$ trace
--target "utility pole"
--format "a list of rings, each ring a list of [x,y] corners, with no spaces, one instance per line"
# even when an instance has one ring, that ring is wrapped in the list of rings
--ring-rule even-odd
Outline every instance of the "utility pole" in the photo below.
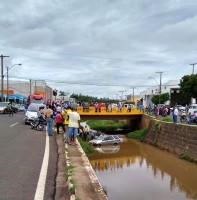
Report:
[[[133,91],[133,104],[135,102],[134,97],[134,93],[135,87],[132,87]]]
[[[193,64],[189,64],[193,66],[192,74],[194,74],[194,67],[197,63],[191,63]]]
[[[127,90],[122,90],[124,91],[118,91],[122,93],[121,98],[122,101],[123,99],[123,93]]]
[[[160,80],[159,91],[160,96],[162,92],[161,88],[162,84],[162,73],[164,72],[156,72],[154,73],[159,73],[160,75]]]
[[[6,66],[7,72],[7,102],[9,102],[9,93],[8,95],[9,91],[8,92],[9,88],[8,74],[9,68],[10,67]]]
[[[30,78],[30,96],[32,93],[32,80]]]
[[[8,57],[10,56],[5,56],[1,55],[0,58],[1,56],[1,99],[2,103],[4,99],[3,96],[3,92],[4,88],[3,83],[4,85],[3,81],[4,77],[3,72],[3,61],[4,57]]]

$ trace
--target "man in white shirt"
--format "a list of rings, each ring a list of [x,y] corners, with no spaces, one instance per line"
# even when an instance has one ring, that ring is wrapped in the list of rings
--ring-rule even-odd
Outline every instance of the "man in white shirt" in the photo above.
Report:
[[[177,120],[179,112],[176,106],[174,109],[173,115],[173,119],[176,124],[177,122]]]
[[[71,144],[72,140],[72,137],[74,137],[74,145],[76,145],[76,136],[78,135],[78,131],[80,126],[80,116],[77,112],[77,110],[78,109],[74,108],[73,107],[72,112],[69,112],[67,113],[69,117],[69,126],[68,124],[69,130],[69,136],[70,140],[69,144]]]

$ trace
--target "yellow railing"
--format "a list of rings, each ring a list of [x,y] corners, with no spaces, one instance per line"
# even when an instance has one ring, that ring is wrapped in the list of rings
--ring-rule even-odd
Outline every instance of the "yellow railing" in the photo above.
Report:
[[[144,113],[144,110],[139,110],[135,108],[130,109],[130,110],[126,108],[122,108],[121,110],[118,110],[118,108],[113,108],[110,110],[109,110],[104,107],[100,108],[101,109],[96,109],[96,108],[92,106],[88,108],[83,108],[82,106],[78,106],[77,108],[77,112],[81,115],[140,115]]]

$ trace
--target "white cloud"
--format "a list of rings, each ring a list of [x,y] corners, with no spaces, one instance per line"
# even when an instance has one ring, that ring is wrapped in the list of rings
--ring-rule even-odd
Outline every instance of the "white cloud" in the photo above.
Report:
[[[197,9],[197,2],[194,0],[187,1],[183,0],[141,0],[137,1],[133,0],[117,1],[106,0],[94,1],[90,0],[72,1],[53,0],[49,1],[43,0],[38,1],[30,0],[22,0],[17,2],[9,0],[1,2],[0,9],[1,24],[0,29],[0,46],[1,54],[11,56],[4,60],[5,65],[10,66],[15,63],[23,63],[21,67],[13,68],[11,74],[14,76],[46,80],[50,86],[60,90],[64,90],[73,93],[79,93],[101,97],[115,97],[118,91],[126,90],[129,92],[130,87],[136,87],[136,91],[142,90],[143,86],[154,85],[154,82],[147,78],[151,76],[158,80],[160,78],[154,71],[166,71],[163,75],[163,81],[182,78],[180,77],[191,72],[190,63],[196,62],[196,50],[197,21],[196,17]]]

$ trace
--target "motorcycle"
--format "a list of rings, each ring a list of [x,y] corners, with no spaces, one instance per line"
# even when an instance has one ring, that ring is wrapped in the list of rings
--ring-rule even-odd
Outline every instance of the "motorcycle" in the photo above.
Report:
[[[46,120],[43,116],[39,116],[41,117],[34,118],[32,122],[30,123],[31,127],[31,129],[34,129],[38,131],[42,131],[46,129],[45,128],[47,124]]]
[[[180,114],[180,121],[182,122],[187,121],[187,116],[185,111],[182,111]]]

